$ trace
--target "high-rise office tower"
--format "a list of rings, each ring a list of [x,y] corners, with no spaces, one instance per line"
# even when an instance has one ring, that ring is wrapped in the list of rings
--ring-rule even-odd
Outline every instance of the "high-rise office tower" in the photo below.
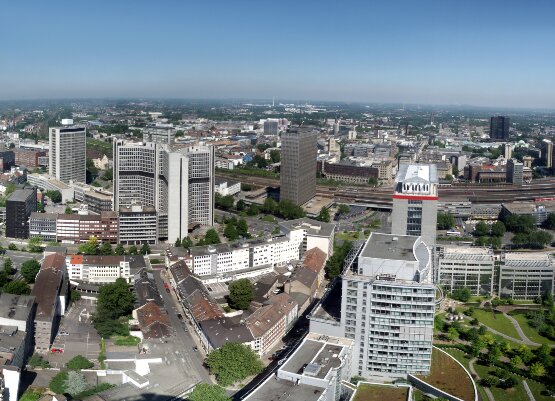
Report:
[[[501,116],[495,116],[490,118],[490,139],[505,141],[509,140],[509,117]]]
[[[503,143],[503,150],[504,158],[507,159],[507,160],[512,158],[513,145],[509,143],[505,143],[504,145]]]
[[[127,143],[121,140],[114,143],[114,210],[118,211],[123,207],[130,208],[134,203],[155,208],[158,218],[158,233],[161,239],[167,239],[171,242],[188,235],[188,230],[195,225],[213,225],[214,189],[214,148],[209,146],[198,146],[173,150],[167,145],[156,143]]]
[[[279,131],[279,120],[277,119],[266,119],[263,124],[263,130],[264,134],[273,135],[277,135]]]
[[[66,183],[71,180],[77,182],[86,182],[86,128],[68,125],[66,126],[49,128],[49,174],[59,180]]]
[[[432,264],[431,251],[419,236],[412,236],[383,234],[373,232],[360,252],[357,263],[342,276],[341,323],[345,337],[354,341],[351,372],[368,378],[377,377],[406,377],[406,373],[417,374],[428,374],[431,366],[432,345],[435,307],[435,287],[432,283]]]
[[[393,198],[392,223],[392,233],[400,235],[413,235],[422,236],[422,240],[429,246],[434,246],[436,237],[437,212],[438,194],[438,182],[436,166],[432,164],[428,165],[401,164],[396,177]]]
[[[545,139],[541,142],[540,146],[541,152],[541,159],[542,165],[548,168],[552,168],[554,166],[553,162],[554,160],[553,143],[550,139]]]
[[[523,163],[519,162],[515,159],[511,159],[507,161],[506,172],[506,178],[507,182],[517,185],[523,185],[523,173],[524,167]]]
[[[143,128],[143,142],[152,142],[164,144],[170,144],[174,143],[176,130],[173,126],[151,125]]]
[[[297,205],[301,205],[307,202],[315,196],[316,185],[317,153],[317,134],[316,130],[300,128],[283,133],[281,139],[281,169],[280,173],[281,181],[280,200],[289,200]]]
[[[6,201],[6,237],[17,238],[29,238],[29,220],[31,213],[36,212],[37,202],[37,195],[36,188],[30,187],[31,188],[17,189],[10,195]]]

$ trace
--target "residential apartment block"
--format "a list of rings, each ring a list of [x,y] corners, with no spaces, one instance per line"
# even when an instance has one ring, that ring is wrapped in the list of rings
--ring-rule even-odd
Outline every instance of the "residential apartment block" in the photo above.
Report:
[[[86,128],[73,126],[64,126],[60,127],[49,127],[49,174],[58,180],[67,183],[71,180],[78,182],[86,182]]]

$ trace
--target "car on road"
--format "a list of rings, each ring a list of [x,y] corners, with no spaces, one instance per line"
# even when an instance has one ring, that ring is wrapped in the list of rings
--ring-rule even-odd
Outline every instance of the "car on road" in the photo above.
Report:
[[[194,352],[198,352],[198,347],[197,346],[193,346],[192,348]]]
[[[183,316],[179,313],[177,313],[177,315],[178,319],[183,320]]]
[[[61,331],[59,334],[62,336],[67,336],[70,334],[66,331]]]
[[[63,349],[57,348],[51,348],[51,353],[63,353]]]
[[[286,358],[284,358],[278,361],[278,365],[281,366],[286,360]]]

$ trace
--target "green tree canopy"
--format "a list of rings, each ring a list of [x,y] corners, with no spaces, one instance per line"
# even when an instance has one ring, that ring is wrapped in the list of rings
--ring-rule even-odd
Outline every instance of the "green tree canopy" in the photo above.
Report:
[[[129,315],[133,309],[134,297],[132,292],[127,282],[122,278],[118,278],[114,283],[106,284],[100,287],[97,302],[97,306],[96,315],[104,316],[110,319],[118,319],[119,317]]]
[[[114,254],[117,255],[123,255],[125,254],[125,250],[122,244],[117,244],[114,250]]]
[[[221,243],[221,241],[217,232],[213,227],[206,232],[204,239],[204,245],[217,244]]]
[[[151,253],[151,249],[149,244],[145,242],[142,246],[141,249],[140,253],[143,255],[147,255]]]
[[[226,391],[222,386],[205,383],[199,383],[195,388],[192,393],[188,395],[188,401],[231,401],[231,398],[227,395]]]
[[[3,288],[3,292],[11,294],[20,295],[28,295],[32,292],[29,286],[25,281],[21,280],[15,280],[5,284]]]
[[[475,226],[475,230],[474,232],[476,236],[480,237],[489,235],[490,231],[490,228],[485,222],[481,221]]]
[[[461,287],[463,288],[456,289],[452,294],[452,298],[453,298],[462,302],[468,302],[472,294],[471,293],[470,289],[467,287]]]
[[[60,192],[61,191],[55,190],[53,191],[48,191],[46,192],[46,196],[51,199],[52,202],[57,203],[61,203],[62,201],[62,196]]]
[[[64,393],[68,393],[72,396],[75,396],[85,391],[89,386],[84,375],[80,372],[74,370],[70,370],[67,374],[67,377],[64,382],[64,386],[65,390]]]
[[[262,372],[264,367],[257,354],[247,345],[230,342],[211,352],[206,359],[206,365],[210,368],[210,373],[215,375],[219,384],[223,386],[229,386],[252,375]]]
[[[337,212],[340,214],[345,214],[349,213],[350,209],[348,205],[344,204],[339,204],[338,207]]]
[[[135,245],[131,245],[128,250],[128,254],[131,255],[136,255],[138,254],[138,250],[136,246]]]
[[[491,227],[491,235],[495,236],[496,237],[502,237],[505,235],[506,229],[504,223],[500,221],[496,221]]]
[[[103,242],[101,246],[98,249],[98,253],[101,255],[111,255],[113,254],[112,245],[108,242]]]
[[[547,229],[554,230],[555,228],[555,213],[549,213],[546,220],[544,221],[543,226],[543,227]]]
[[[292,202],[288,200],[281,200],[278,205],[278,214],[283,218],[287,220],[295,219],[305,217],[306,214],[302,207],[296,205]]]
[[[315,218],[318,220],[324,222],[330,222],[330,216],[329,209],[325,207],[322,207],[322,208],[319,213],[319,215]]]
[[[229,303],[232,308],[238,309],[245,310],[249,308],[250,303],[254,297],[254,288],[252,282],[246,278],[245,278],[234,281],[229,284]]]
[[[216,194],[215,199],[215,206],[220,209],[225,210],[229,210],[233,208],[234,203],[234,199],[232,195],[222,196],[220,194]]]
[[[341,245],[338,245],[338,242],[334,243],[334,254],[327,260],[325,268],[326,276],[331,280],[340,275],[343,269],[343,265],[344,261],[352,247],[352,243],[349,241],[343,241]]]
[[[79,246],[78,251],[80,254],[89,255],[93,255],[97,254],[98,250],[98,241],[96,237],[95,236],[91,236],[87,241],[86,243],[82,244]]]
[[[42,252],[42,239],[39,237],[33,237],[29,239],[28,244],[28,248],[30,252]]]
[[[437,217],[437,228],[441,230],[448,230],[454,226],[455,224],[455,220],[453,216],[449,213],[438,212]]]
[[[39,262],[35,259],[31,259],[26,261],[21,265],[21,274],[27,282],[28,283],[34,283],[35,281],[36,275],[37,275],[39,271],[41,266]]]
[[[182,246],[187,249],[191,248],[193,245],[193,243],[191,239],[187,236],[186,236],[182,239],[181,244]]]
[[[95,363],[93,363],[85,357],[81,355],[77,355],[71,359],[66,363],[66,367],[69,369],[76,370],[88,369],[93,367]]]
[[[262,211],[265,213],[271,214],[275,214],[278,209],[278,205],[276,201],[274,199],[267,197],[269,198],[266,198],[262,206]]]
[[[228,240],[232,241],[236,240],[239,236],[234,224],[230,222],[231,223],[226,224],[224,231],[224,235]]]

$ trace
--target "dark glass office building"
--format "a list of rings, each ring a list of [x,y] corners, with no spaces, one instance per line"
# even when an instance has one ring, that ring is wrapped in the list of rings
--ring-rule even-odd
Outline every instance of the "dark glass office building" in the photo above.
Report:
[[[490,139],[494,140],[509,141],[509,117],[501,116],[491,117],[490,124]]]
[[[6,202],[6,237],[13,238],[29,238],[29,220],[31,213],[36,211],[37,205],[37,193],[35,188],[26,188],[22,189],[16,189],[8,198]]]

